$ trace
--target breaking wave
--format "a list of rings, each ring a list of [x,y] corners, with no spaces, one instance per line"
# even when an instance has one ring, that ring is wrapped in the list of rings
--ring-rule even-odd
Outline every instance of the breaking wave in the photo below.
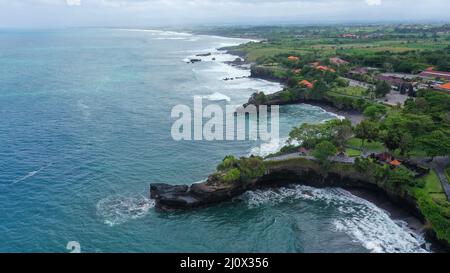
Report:
[[[349,192],[342,189],[334,188],[319,189],[300,185],[296,186],[265,190],[249,191],[240,197],[252,208],[264,205],[274,205],[285,202],[294,202],[297,200],[302,200],[308,202],[316,202],[323,206],[330,208],[336,208],[337,216],[332,222],[333,227],[336,231],[340,231],[347,234],[357,242],[361,243],[365,248],[371,252],[380,253],[418,253],[428,252],[422,247],[425,241],[422,235],[416,234],[408,228],[406,222],[391,219],[389,213],[379,208],[371,202],[353,195]]]
[[[256,146],[252,148],[249,154],[249,156],[253,155],[255,156],[259,156],[263,157],[279,152],[282,147],[286,145],[288,138],[283,138],[279,139],[274,139],[268,142],[263,142]]]
[[[227,96],[218,92],[215,93],[210,95],[204,96],[202,97],[210,101],[225,101],[229,102],[231,101],[230,97]]]
[[[102,218],[105,224],[110,226],[114,226],[122,224],[132,219],[138,219],[143,217],[147,214],[149,210],[155,207],[155,201],[144,197],[140,195],[132,195],[128,196],[124,195],[114,195],[103,199],[98,202],[96,206],[97,211],[97,215]]]

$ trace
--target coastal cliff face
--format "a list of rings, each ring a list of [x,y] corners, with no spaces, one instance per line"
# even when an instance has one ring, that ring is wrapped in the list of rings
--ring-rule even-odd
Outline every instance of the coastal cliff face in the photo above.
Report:
[[[380,187],[376,180],[373,176],[360,172],[351,164],[333,163],[327,172],[323,171],[320,165],[316,162],[308,159],[299,158],[281,161],[272,161],[268,160],[266,163],[267,167],[265,174],[253,180],[249,183],[243,183],[240,181],[233,182],[215,181],[216,177],[212,174],[206,182],[190,185],[182,185],[152,184],[150,188],[151,198],[155,199],[157,208],[163,210],[183,210],[206,206],[230,200],[242,194],[246,191],[258,188],[269,187],[277,187],[290,184],[301,184],[320,188],[325,187],[359,188],[384,193],[388,196],[390,200],[402,206],[418,217],[423,219],[413,198],[403,194]]]
[[[285,160],[276,160],[266,159],[264,173],[244,183],[240,178],[232,182],[226,182],[216,173],[210,176],[207,181],[189,186],[185,185],[151,184],[151,198],[155,200],[157,208],[164,211],[185,210],[207,206],[231,200],[249,190],[278,187],[294,184],[306,185],[318,188],[329,187],[339,187],[350,190],[362,189],[377,194],[381,194],[394,204],[412,214],[423,223],[428,223],[430,219],[422,213],[418,200],[408,192],[398,188],[393,187],[384,179],[378,178],[372,167],[367,170],[360,170],[357,164],[331,163],[326,172],[319,163],[314,160],[299,157]],[[426,234],[428,238],[445,251],[450,250],[450,243],[439,236],[433,226],[427,225]]]
[[[425,220],[420,211],[414,198],[403,192],[390,189],[382,186],[372,173],[368,172],[362,172],[357,169],[354,164],[336,163],[331,164],[329,169],[325,172],[317,162],[307,159],[302,158],[280,161],[268,161],[269,169],[268,174],[260,178],[257,183],[258,186],[277,186],[281,183],[287,184],[291,184],[295,183],[319,188],[328,187],[338,187],[348,189],[364,189],[376,193],[385,195],[390,201],[405,209],[421,220]]]

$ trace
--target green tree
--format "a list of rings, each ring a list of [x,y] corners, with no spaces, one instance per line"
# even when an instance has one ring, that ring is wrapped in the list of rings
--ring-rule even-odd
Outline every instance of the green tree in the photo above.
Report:
[[[389,94],[391,90],[391,86],[385,81],[379,81],[376,85],[375,92],[378,98],[379,97],[384,97],[388,94]]]
[[[382,117],[387,113],[386,109],[384,106],[380,105],[376,104],[378,105],[371,105],[367,107],[366,108],[363,113],[364,116],[373,121],[379,120]]]
[[[447,129],[446,131],[440,130],[436,130],[429,134],[418,138],[419,145],[427,154],[429,156],[433,159],[437,156],[448,156],[450,153],[450,133]]]
[[[222,171],[230,169],[234,167],[236,167],[238,161],[234,156],[230,155],[228,156],[227,156],[223,159],[222,163],[217,166],[217,169],[218,171]]]
[[[330,139],[330,133],[324,128],[324,124],[311,124],[305,123],[300,126],[295,128],[290,132],[289,137],[289,141],[291,142],[295,141],[299,143],[308,148],[313,148],[321,141]]]
[[[267,96],[263,93],[265,92],[260,92],[255,96],[255,100],[258,106],[259,105],[263,105],[267,103]]]
[[[334,139],[334,141],[339,148],[343,148],[346,142],[351,138],[353,134],[353,130],[351,125],[349,125],[344,124],[336,127],[336,131]]]
[[[379,134],[379,128],[378,123],[367,120],[363,120],[362,122],[355,127],[355,131],[356,137],[360,138],[362,141],[361,146],[364,148],[365,141],[374,141],[378,138]]]
[[[401,154],[404,155],[411,151],[413,149],[414,145],[414,139],[412,135],[410,133],[406,132],[407,133],[403,133],[400,139],[399,147],[401,151]]]
[[[319,163],[322,167],[322,170],[326,172],[328,171],[330,164],[329,157],[332,156],[336,155],[337,151],[336,147],[331,142],[327,141],[321,141],[316,147],[312,154],[319,162]]]
[[[391,151],[394,151],[401,147],[400,146],[400,145],[402,134],[401,130],[398,128],[391,128],[383,132],[381,138],[386,148],[387,148]]]
[[[314,86],[312,90],[312,94],[313,98],[317,99],[321,99],[329,90],[328,85],[322,80],[318,80],[314,85]]]

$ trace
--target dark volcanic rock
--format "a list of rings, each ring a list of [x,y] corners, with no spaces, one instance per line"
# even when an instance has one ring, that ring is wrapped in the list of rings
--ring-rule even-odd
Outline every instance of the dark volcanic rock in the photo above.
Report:
[[[151,198],[156,200],[156,206],[161,209],[174,209],[189,208],[193,207],[198,206],[199,200],[189,194],[189,186],[185,185],[175,185],[161,184],[152,184],[150,188],[150,194]]]
[[[191,60],[190,58],[190,63],[195,63],[203,61],[201,59],[193,58]]]
[[[156,201],[156,208],[164,210],[190,209],[192,208],[204,206],[208,204],[220,203],[231,199],[243,193],[245,189],[240,183],[236,183],[227,185],[211,185],[205,182],[191,185],[193,186],[182,185],[174,186],[176,185],[160,184],[152,184],[150,188],[150,197]]]
[[[211,53],[206,53],[202,54],[198,54],[195,56],[201,57],[205,57],[210,56],[213,54]]]

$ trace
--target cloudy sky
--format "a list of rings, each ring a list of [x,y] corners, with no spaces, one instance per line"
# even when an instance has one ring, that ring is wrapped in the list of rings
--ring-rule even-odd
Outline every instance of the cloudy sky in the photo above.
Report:
[[[399,0],[0,0],[0,27],[56,27],[79,26],[134,26],[196,24],[259,24],[282,23],[320,23],[349,22],[416,21],[443,21],[450,22],[450,0],[427,0],[421,1]]]

